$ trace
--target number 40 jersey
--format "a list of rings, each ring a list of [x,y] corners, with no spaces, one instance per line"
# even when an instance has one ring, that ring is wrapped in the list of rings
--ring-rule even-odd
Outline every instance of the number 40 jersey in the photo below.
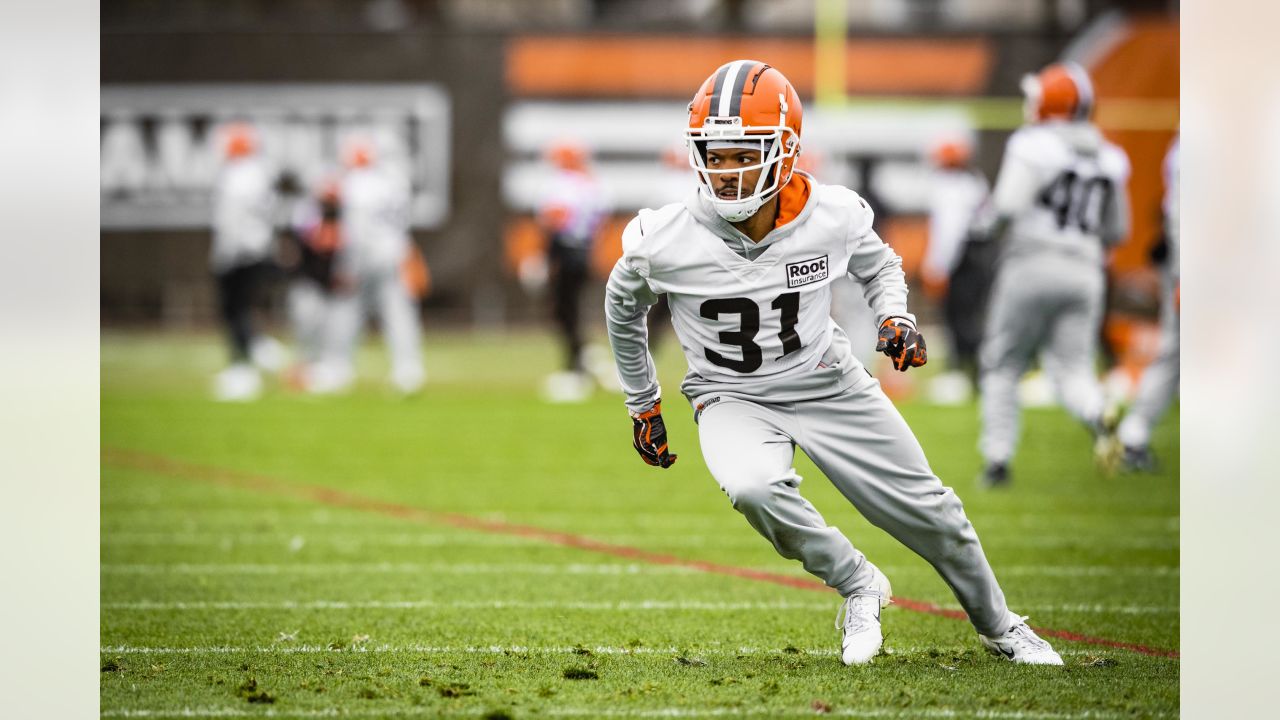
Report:
[[[1006,255],[1021,255],[1045,251],[1076,256],[1102,263],[1105,254],[1104,247],[1124,240],[1130,230],[1127,192],[1130,164],[1123,150],[1104,139],[1094,124],[1086,122],[1052,121],[1024,126],[1009,138],[993,195],[995,214],[1011,219]]]
[[[657,210],[642,210],[623,232],[623,254],[609,278],[606,307],[610,337],[629,408],[640,412],[657,399],[659,391],[644,333],[644,312],[663,294],[667,295],[674,327],[690,367],[680,390],[691,400],[712,391],[767,402],[789,402],[835,395],[851,382],[850,374],[860,367],[842,330],[831,320],[831,282],[849,273],[864,283],[864,295],[880,321],[891,316],[913,319],[906,309],[907,288],[899,257],[871,229],[872,211],[856,193],[843,187],[822,185],[796,172],[784,193],[782,215],[792,217],[755,244],[718,216],[699,195]]]

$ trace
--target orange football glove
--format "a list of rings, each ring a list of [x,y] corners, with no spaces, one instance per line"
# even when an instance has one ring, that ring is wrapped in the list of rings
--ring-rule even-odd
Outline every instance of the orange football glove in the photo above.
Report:
[[[630,413],[633,421],[633,445],[646,464],[667,469],[677,461],[677,455],[669,453],[665,425],[661,415],[661,402],[659,398],[652,408],[642,413]]]
[[[892,317],[885,320],[880,327],[876,350],[883,353],[891,359],[896,370],[904,372],[911,367],[917,367],[925,365],[927,361],[927,354],[925,340],[912,323],[905,319]]]

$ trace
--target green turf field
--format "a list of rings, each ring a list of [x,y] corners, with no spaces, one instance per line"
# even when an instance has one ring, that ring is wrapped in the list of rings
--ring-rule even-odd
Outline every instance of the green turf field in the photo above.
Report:
[[[1159,428],[1155,448],[1165,467],[1159,474],[1104,478],[1091,466],[1088,435],[1057,409],[1028,412],[1012,490],[992,494],[975,488],[977,406],[948,409],[900,402],[938,474],[963,497],[1013,609],[1030,616],[1033,625],[1163,651],[1164,655],[1055,638],[1066,668],[1020,668],[984,653],[966,622],[896,607],[884,612],[885,654],[868,667],[846,668],[837,660],[836,595],[706,571],[686,563],[700,561],[803,579],[799,565],[781,559],[731,508],[702,464],[691,414],[676,393],[684,362],[669,342],[660,354],[672,444],[681,461],[667,472],[644,466],[630,447],[630,425],[617,396],[600,395],[581,406],[551,406],[538,400],[537,382],[558,363],[555,346],[540,337],[427,333],[430,380],[423,396],[399,400],[380,383],[386,362],[376,347],[363,351],[364,383],[348,397],[315,400],[274,387],[255,405],[219,405],[207,399],[208,382],[223,358],[216,336],[106,333],[102,340],[101,705],[103,717],[795,717],[822,714],[880,718],[1078,718],[1171,717],[1178,709],[1179,573],[1177,410]],[[806,496],[890,576],[898,597],[955,609],[954,597],[926,564],[860,518],[802,455],[797,460]],[[584,537],[634,554],[612,554],[567,545]]]

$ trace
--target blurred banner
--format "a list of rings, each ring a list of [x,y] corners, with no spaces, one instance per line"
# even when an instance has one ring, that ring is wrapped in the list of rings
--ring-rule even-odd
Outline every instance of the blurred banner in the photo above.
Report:
[[[307,84],[106,85],[101,92],[101,226],[109,230],[203,229],[209,226],[212,185],[222,159],[218,129],[231,122],[252,124],[260,140],[263,154],[278,174],[278,183],[285,193],[303,193],[339,170],[341,149],[348,140],[359,137],[373,143],[381,163],[409,177],[412,188],[411,223],[417,229],[438,229],[448,217],[450,186],[450,101],[445,91],[433,84]]]

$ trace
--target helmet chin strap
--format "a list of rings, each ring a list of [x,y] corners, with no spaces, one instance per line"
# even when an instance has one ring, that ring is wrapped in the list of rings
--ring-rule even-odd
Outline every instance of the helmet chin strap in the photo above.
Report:
[[[718,215],[732,223],[741,222],[753,216],[763,205],[766,199],[757,196],[738,201],[712,201]]]

